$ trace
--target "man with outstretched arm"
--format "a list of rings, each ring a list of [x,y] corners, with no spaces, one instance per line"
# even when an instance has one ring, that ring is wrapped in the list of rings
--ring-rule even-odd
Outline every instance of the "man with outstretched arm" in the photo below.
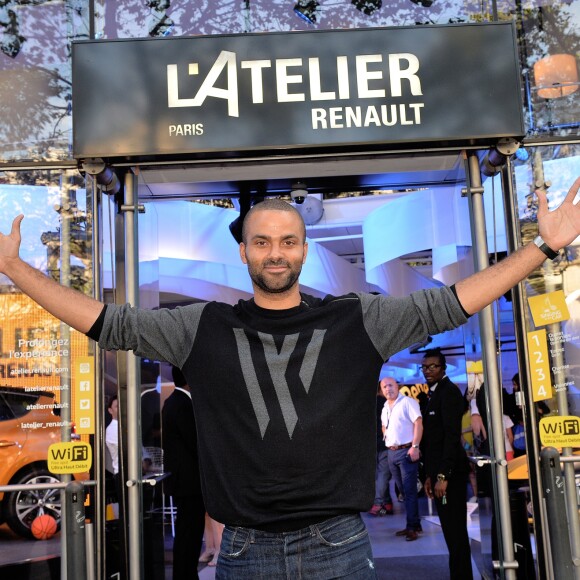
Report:
[[[375,381],[385,360],[399,351],[429,336],[460,326],[473,314],[500,296],[543,263],[547,256],[537,244],[529,244],[500,263],[451,286],[421,291],[400,298],[361,293],[321,299],[300,293],[298,279],[308,251],[304,223],[299,213],[285,201],[270,199],[253,206],[244,221],[240,257],[248,267],[255,296],[234,306],[213,302],[153,311],[122,305],[106,305],[59,285],[19,260],[21,215],[15,219],[10,235],[0,235],[0,271],[53,315],[99,342],[101,348],[132,350],[139,356],[170,363],[182,369],[190,388],[198,426],[202,488],[208,514],[225,525],[216,576],[217,580],[291,577],[368,579],[376,577],[370,544],[360,513],[368,510],[374,498],[375,454]],[[559,209],[549,213],[545,194],[539,192],[539,230],[549,252],[569,245],[580,233],[580,208],[572,204],[580,185],[577,179]]]

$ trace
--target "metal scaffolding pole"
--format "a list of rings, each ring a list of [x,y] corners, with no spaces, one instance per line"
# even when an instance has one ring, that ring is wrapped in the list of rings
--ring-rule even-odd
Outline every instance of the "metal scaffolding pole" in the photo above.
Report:
[[[95,532],[95,573],[97,578],[103,578],[105,574],[105,553],[104,546],[106,514],[104,489],[105,483],[104,454],[105,429],[104,422],[104,385],[102,364],[103,360],[102,351],[94,346],[95,370],[95,408],[96,406],[94,449],[94,477],[99,483],[93,490],[93,503]],[[92,241],[93,285],[93,296],[98,300],[103,301],[102,282],[102,206],[101,192],[93,178],[90,182],[91,192],[91,211],[87,218],[87,239]]]
[[[526,436],[527,458],[530,486],[529,492],[532,500],[534,519],[534,527],[536,542],[536,557],[538,570],[547,570],[549,566],[549,541],[545,524],[546,516],[544,504],[542,500],[540,469],[538,460],[540,449],[540,445],[529,373],[529,359],[526,344],[525,311],[525,300],[524,283],[519,283],[512,291],[512,306],[514,314],[514,325],[518,357],[518,365],[520,377],[520,387],[524,398],[522,407]],[[511,159],[507,157],[506,164],[501,171],[503,196],[506,221],[507,246],[510,253],[516,251],[522,244],[520,233],[518,227],[517,199],[513,183],[513,169]]]
[[[140,423],[140,374],[139,359],[131,352],[127,352],[127,422],[128,478],[127,482],[128,514],[127,520],[129,525],[128,536],[129,576],[131,580],[140,580],[143,566],[142,503],[142,459]],[[127,300],[132,306],[138,306],[139,301],[138,288],[138,229],[137,225],[138,201],[136,193],[137,183],[134,174],[128,170],[125,176],[125,203],[121,208],[125,218],[126,278]]]
[[[70,272],[71,250],[70,246],[71,238],[71,226],[70,197],[68,176],[65,172],[61,180],[61,194],[59,211],[61,216],[60,239],[60,283],[66,287],[71,287],[71,279]],[[60,384],[61,388],[61,401],[63,405],[60,416],[62,424],[61,431],[61,442],[71,442],[72,413],[71,409],[72,397],[71,389],[72,385],[71,378],[71,355],[62,356],[59,362],[61,369],[66,369],[61,372]],[[66,538],[68,534],[67,502],[64,488],[60,493],[61,503],[61,523],[62,537]],[[70,345],[71,333],[70,326],[61,321],[60,326],[60,338]],[[61,542],[61,562],[67,562],[68,558],[67,542]],[[73,580],[68,578],[66,566],[61,566],[61,580]],[[63,474],[60,478],[62,482],[71,482],[71,474]]]
[[[507,463],[505,459],[505,450],[501,388],[497,361],[494,316],[491,304],[479,312],[479,322],[489,413],[488,418],[491,428],[489,435],[492,439],[494,454],[494,462],[491,467],[496,478],[497,502],[499,513],[495,514],[498,522],[497,529],[501,531],[501,539],[503,560],[498,563],[500,572],[505,571],[505,579],[515,580],[517,564],[514,552],[507,472]],[[489,264],[482,184],[478,155],[474,152],[469,152],[467,164],[468,185],[467,189],[469,204],[474,262],[475,272],[488,268]]]

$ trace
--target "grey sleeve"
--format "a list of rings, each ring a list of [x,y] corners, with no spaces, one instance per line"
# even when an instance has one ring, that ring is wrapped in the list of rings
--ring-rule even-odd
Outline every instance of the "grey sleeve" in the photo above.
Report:
[[[448,286],[426,290],[417,291],[406,297],[393,297],[369,294],[357,294],[361,301],[364,326],[376,349],[385,360],[396,353],[419,341],[425,340],[429,335],[433,335],[456,328],[466,322],[467,318],[453,291]]]
[[[132,350],[136,355],[154,360],[168,362],[181,368],[191,351],[196,335],[201,315],[207,303],[201,303],[170,309],[149,310],[134,308],[129,305],[108,305],[98,343],[100,347],[106,350]]]

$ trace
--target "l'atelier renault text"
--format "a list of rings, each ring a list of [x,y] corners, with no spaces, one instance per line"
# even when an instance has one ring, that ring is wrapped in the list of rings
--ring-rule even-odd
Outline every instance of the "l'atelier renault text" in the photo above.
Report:
[[[276,103],[306,102],[347,101],[352,98],[363,99],[375,99],[398,98],[397,102],[366,106],[335,106],[327,108],[319,107],[311,109],[312,128],[317,129],[421,124],[421,110],[424,106],[423,102],[400,102],[400,98],[419,97],[423,95],[419,74],[419,58],[412,53],[366,54],[353,57],[337,56],[333,73],[334,86],[322,87],[321,66],[319,57],[267,60],[238,60],[236,52],[222,50],[193,96],[179,96],[179,74],[183,74],[176,63],[167,65],[168,108],[201,107],[209,96],[227,101],[228,117],[240,117],[240,100],[238,75],[249,74],[250,95],[241,95],[243,101],[258,105],[264,103],[264,88],[269,83],[274,83],[275,89],[266,93],[275,95]],[[176,125],[170,125],[170,136],[201,133]],[[188,63],[188,75],[199,75],[199,62]],[[216,85],[225,70],[225,80]]]

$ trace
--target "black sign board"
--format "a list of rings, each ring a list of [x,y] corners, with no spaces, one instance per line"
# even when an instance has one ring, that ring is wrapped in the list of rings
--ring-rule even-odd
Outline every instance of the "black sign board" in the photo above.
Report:
[[[523,137],[522,99],[514,27],[512,23],[475,24],[147,39],[75,42],[73,46],[73,150],[75,158],[100,157],[118,159],[182,158],[188,155],[218,156],[235,152],[278,152],[289,149],[314,150],[330,147],[373,147],[409,149],[441,145],[456,147],[493,144],[501,137]]]

